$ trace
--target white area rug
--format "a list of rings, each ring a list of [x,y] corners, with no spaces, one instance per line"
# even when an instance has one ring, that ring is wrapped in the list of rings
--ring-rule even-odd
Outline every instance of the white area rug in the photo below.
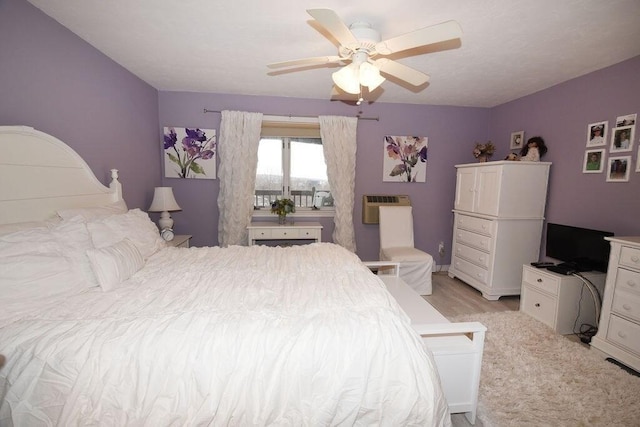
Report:
[[[640,426],[640,378],[632,375],[599,357],[583,346],[555,333],[544,324],[518,311],[458,316],[450,320],[459,321],[479,321],[487,327],[480,388],[478,417],[485,426]]]

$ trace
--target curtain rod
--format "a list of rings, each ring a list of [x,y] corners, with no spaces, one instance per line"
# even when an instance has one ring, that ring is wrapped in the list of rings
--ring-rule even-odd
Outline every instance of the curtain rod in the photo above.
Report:
[[[272,116],[277,116],[293,118],[295,117],[306,118],[313,118],[317,119],[317,116],[294,116],[290,114],[288,115],[274,115]],[[365,117],[357,116],[355,117],[359,120],[370,120],[379,121],[379,117]],[[206,113],[221,113],[221,111],[217,110],[210,110],[206,108],[204,108],[203,112]]]

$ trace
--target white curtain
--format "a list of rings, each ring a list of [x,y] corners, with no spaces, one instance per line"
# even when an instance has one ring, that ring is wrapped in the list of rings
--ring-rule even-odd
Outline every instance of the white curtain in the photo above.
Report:
[[[235,111],[222,111],[220,134],[218,145],[220,189],[218,199],[219,220],[218,227],[218,240],[220,246],[241,245],[247,245],[248,234],[246,228],[250,224],[253,211],[253,201],[262,119],[262,113],[254,113]]]
[[[327,175],[334,201],[335,210],[333,238],[333,242],[340,245],[353,252],[356,250],[355,234],[353,224],[353,216],[355,189],[356,140],[357,118],[353,117],[325,116],[320,116],[319,121],[324,155],[327,166]]]

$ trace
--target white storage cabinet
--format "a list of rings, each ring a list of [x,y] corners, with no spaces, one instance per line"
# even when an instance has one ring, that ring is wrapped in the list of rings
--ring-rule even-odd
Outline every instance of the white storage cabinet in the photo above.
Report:
[[[640,372],[640,236],[634,237],[608,237],[604,239],[611,241],[611,249],[599,328],[598,332],[591,341],[591,349],[598,351],[603,357],[610,357]]]
[[[492,162],[457,165],[457,178],[454,211],[454,223],[451,265],[449,269],[449,276],[458,278],[479,290],[486,299],[496,300],[505,295],[519,295],[521,291],[521,281],[522,265],[538,260],[547,194],[548,176],[551,162],[540,162],[499,161]]]

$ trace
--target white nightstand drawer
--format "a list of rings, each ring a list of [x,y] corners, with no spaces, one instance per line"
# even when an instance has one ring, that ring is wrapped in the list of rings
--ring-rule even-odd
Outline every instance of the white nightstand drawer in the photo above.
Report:
[[[619,316],[612,315],[609,322],[607,336],[608,340],[616,344],[624,347],[636,353],[640,354],[640,325],[618,317]]]
[[[620,291],[620,289],[640,295],[640,273],[621,268],[618,268],[617,273],[615,284],[615,289]]]
[[[484,267],[487,268],[489,267],[490,255],[487,253],[470,247],[459,243],[456,247],[456,255],[467,260]]]
[[[536,288],[543,291],[554,295],[558,295],[559,283],[559,279],[552,275],[545,273],[540,269],[532,267],[525,267],[523,270],[523,282],[527,283]]]
[[[620,256],[620,265],[638,269],[640,269],[640,249],[622,246]]]
[[[555,329],[555,321],[557,300],[527,285],[522,287],[521,306],[520,310],[540,321]]]
[[[486,236],[481,235],[473,232],[462,230],[457,230],[456,235],[456,240],[466,245],[474,247],[478,249],[486,251],[490,251],[491,247],[491,238]]]
[[[275,228],[271,230],[271,238],[274,239],[297,239],[299,235],[299,230],[294,228],[283,228],[281,229]]]
[[[488,271],[480,267],[470,263],[454,255],[453,262],[456,270],[462,273],[469,275],[482,284],[488,284]]]
[[[493,221],[481,218],[474,217],[461,215],[458,218],[458,226],[461,228],[491,236],[493,235]]]
[[[640,296],[617,288],[614,293],[612,307],[612,311],[633,319],[640,320]]]

